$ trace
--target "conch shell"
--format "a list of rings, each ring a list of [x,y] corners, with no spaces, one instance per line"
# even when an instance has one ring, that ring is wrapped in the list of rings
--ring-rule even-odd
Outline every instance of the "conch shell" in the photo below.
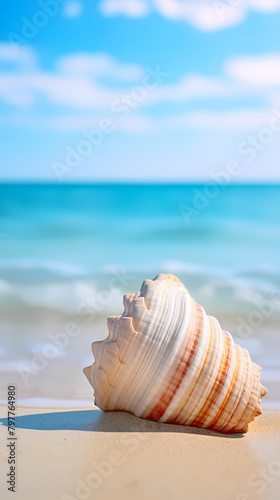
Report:
[[[160,274],[153,280],[144,280],[140,292],[124,296],[124,311],[121,316],[109,317],[107,321],[109,333],[107,339],[91,344],[95,361],[93,365],[83,370],[94,389],[96,405],[104,411],[125,410],[139,417],[169,423],[196,426],[224,433],[245,433],[248,429],[248,424],[261,414],[260,400],[268,392],[260,383],[261,367],[252,362],[248,352],[236,344],[229,333],[222,330],[218,321],[213,317],[207,315],[204,310],[190,295],[180,280],[171,274]]]

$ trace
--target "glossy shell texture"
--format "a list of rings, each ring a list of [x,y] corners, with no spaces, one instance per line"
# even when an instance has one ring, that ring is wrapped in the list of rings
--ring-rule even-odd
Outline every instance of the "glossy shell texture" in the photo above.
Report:
[[[122,410],[130,412],[139,417],[164,422],[202,427],[225,433],[246,432],[251,421],[262,412],[259,405],[262,398],[267,392],[260,382],[261,367],[251,361],[248,351],[235,344],[230,334],[222,330],[218,321],[213,317],[207,315],[204,310],[190,295],[181,281],[173,275],[160,274],[153,280],[145,280],[139,293],[124,296],[124,313],[120,316],[107,318],[109,334],[106,340],[92,343],[92,349],[95,360],[94,364],[83,371],[94,389],[95,403],[102,411]]]

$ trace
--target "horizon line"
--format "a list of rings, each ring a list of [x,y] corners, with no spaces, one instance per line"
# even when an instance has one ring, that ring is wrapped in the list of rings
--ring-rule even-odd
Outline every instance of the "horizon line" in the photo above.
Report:
[[[117,179],[113,180],[91,180],[89,181],[85,180],[65,181],[61,182],[57,181],[33,179],[15,180],[10,179],[4,180],[0,180],[0,185],[30,185],[53,186],[106,186],[110,185],[112,186],[119,185],[142,186],[146,185],[149,186],[155,185],[160,186],[181,186],[214,185],[222,188],[229,187],[247,186],[258,187],[264,186],[279,187],[280,185],[280,179],[275,181],[271,180],[266,181],[262,180],[253,181],[245,180],[241,182],[229,182],[225,184],[219,183],[212,180],[194,180],[186,181],[185,179],[179,180],[121,180]]]

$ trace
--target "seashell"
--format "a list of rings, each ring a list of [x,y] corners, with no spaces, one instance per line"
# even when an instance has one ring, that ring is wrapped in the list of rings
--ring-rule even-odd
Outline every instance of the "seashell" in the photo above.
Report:
[[[124,296],[124,311],[122,315],[107,318],[109,334],[105,340],[92,343],[92,349],[95,360],[93,365],[83,370],[94,389],[96,405],[104,411],[124,410],[142,418],[169,423],[196,426],[224,433],[247,432],[249,423],[257,416],[261,414],[260,401],[267,391],[260,382],[261,367],[252,362],[247,350],[234,343],[231,335],[221,329],[219,322],[213,317],[207,315],[204,310],[190,295],[180,280],[171,274],[160,274],[153,280],[144,280],[140,292]]]

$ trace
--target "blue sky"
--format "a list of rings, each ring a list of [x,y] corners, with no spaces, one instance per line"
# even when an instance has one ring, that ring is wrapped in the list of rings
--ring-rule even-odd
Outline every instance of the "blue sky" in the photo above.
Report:
[[[2,139],[0,173],[2,180],[37,180],[55,182],[134,180],[186,181],[209,180],[226,170],[230,162],[235,161],[238,165],[231,181],[280,182],[279,156],[280,136],[280,0],[212,0],[90,0],[79,1],[47,0],[23,2],[19,0],[11,0],[2,6],[0,44],[0,123]]]

